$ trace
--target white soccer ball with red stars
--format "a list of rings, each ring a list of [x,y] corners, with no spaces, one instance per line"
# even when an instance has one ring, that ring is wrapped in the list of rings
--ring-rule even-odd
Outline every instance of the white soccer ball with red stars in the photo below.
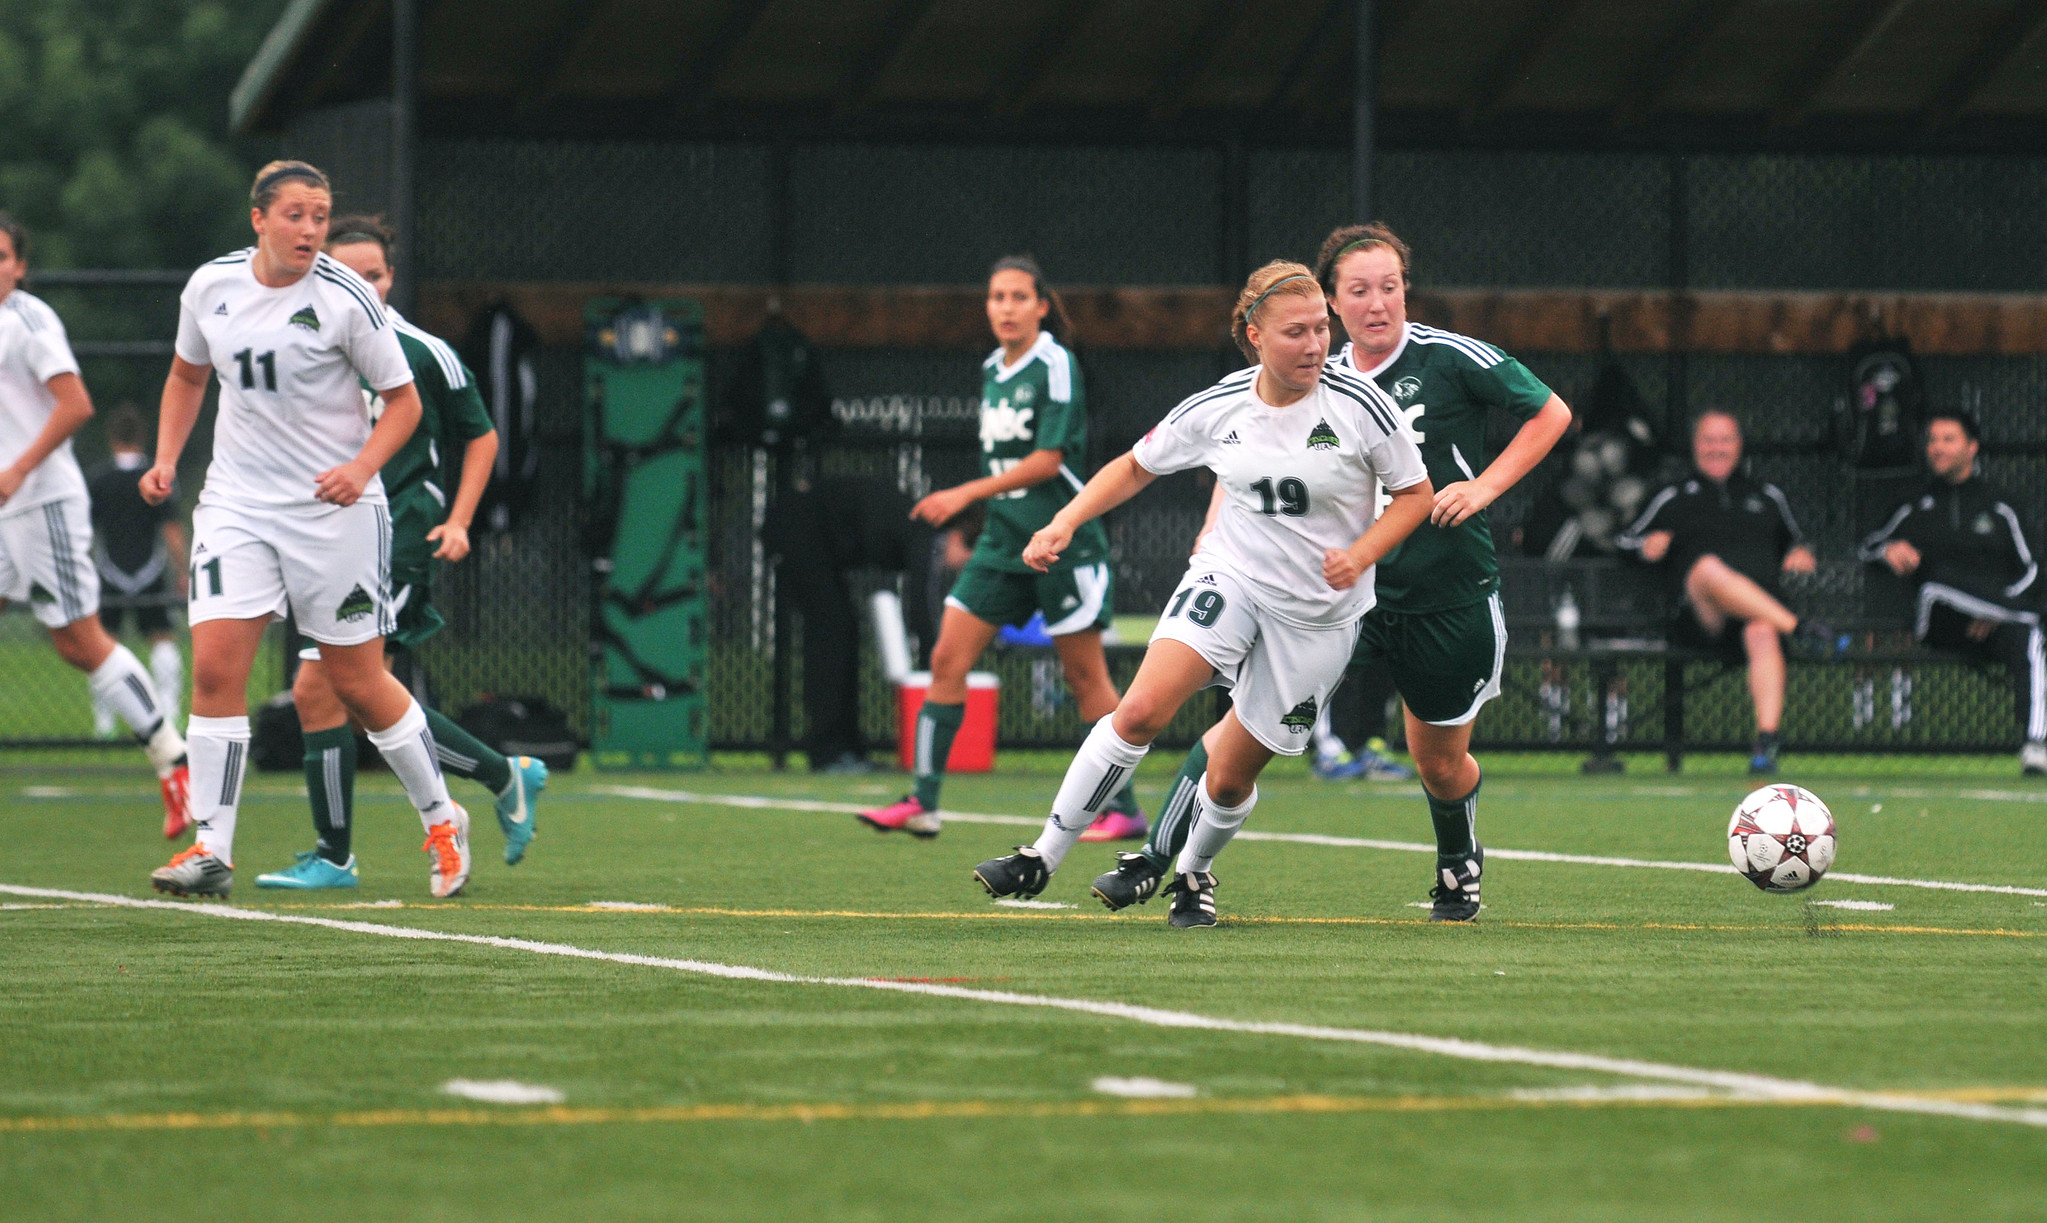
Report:
[[[1797,785],[1773,784],[1751,792],[1735,809],[1728,828],[1729,852],[1734,865],[1748,879],[1763,891],[1785,893],[1800,891],[1817,882],[1832,865],[1836,852],[1836,830],[1833,816],[1824,802],[1811,792]]]

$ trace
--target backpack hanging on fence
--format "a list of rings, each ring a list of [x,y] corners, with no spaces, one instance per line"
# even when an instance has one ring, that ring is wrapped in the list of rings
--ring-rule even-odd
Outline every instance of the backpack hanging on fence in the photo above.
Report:
[[[1849,354],[1851,386],[1848,396],[1835,402],[1834,432],[1837,449],[1850,466],[1859,469],[1912,468],[1919,459],[1919,436],[1925,409],[1924,391],[1906,339],[1899,337],[1875,339],[1858,344]]]
[[[538,386],[533,359],[539,347],[539,335],[501,299],[485,308],[472,325],[461,346],[461,356],[477,377],[479,391],[497,430],[499,445],[492,476],[479,508],[477,522],[491,531],[509,530],[519,507],[530,503],[540,459],[536,421]]]

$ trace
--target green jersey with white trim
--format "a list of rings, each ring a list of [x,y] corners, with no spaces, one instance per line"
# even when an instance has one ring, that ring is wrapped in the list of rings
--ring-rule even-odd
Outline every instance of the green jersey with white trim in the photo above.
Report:
[[[1031,572],[1020,556],[1032,535],[1047,525],[1084,485],[1077,472],[1085,463],[1087,424],[1084,392],[1078,363],[1049,333],[1041,331],[1035,344],[1016,365],[1006,365],[1000,348],[983,362],[983,397],[980,410],[980,444],[985,476],[1003,475],[1036,450],[1061,451],[1062,465],[1052,478],[1027,488],[1011,490],[986,501],[987,521],[974,553],[974,563],[1016,572]],[[1108,540],[1100,521],[1090,522],[1078,529],[1056,568],[1097,563],[1108,558]]]
[[[422,417],[414,433],[380,471],[398,533],[420,537],[444,520],[452,495],[453,460],[471,440],[494,431],[494,423],[480,396],[474,377],[450,345],[385,308],[411,369],[422,406]],[[372,422],[381,417],[383,400],[365,387]]]
[[[1347,344],[1339,360],[1345,368],[1360,370],[1393,398],[1415,433],[1434,489],[1471,479],[1486,466],[1485,435],[1488,409],[1502,409],[1523,423],[1537,414],[1553,393],[1520,362],[1489,344],[1458,334],[1408,322],[1399,345],[1379,365],[1361,370],[1356,346]],[[1376,566],[1378,605],[1389,611],[1415,614],[1461,607],[1485,600],[1499,586],[1498,565],[1485,512],[1480,512],[1453,529],[1425,522]]]

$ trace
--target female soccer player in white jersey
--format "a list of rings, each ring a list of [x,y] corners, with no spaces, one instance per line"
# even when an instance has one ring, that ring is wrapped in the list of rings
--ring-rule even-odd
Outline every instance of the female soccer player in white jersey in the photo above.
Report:
[[[913,509],[914,516],[939,528],[975,502],[986,502],[986,523],[974,552],[945,601],[947,607],[932,654],[932,681],[917,720],[914,791],[895,803],[856,817],[879,831],[903,830],[927,839],[940,832],[938,797],[950,748],[963,719],[970,670],[1004,625],[1022,626],[1040,612],[1082,716],[1092,722],[1114,708],[1118,699],[1100,640],[1114,613],[1108,539],[1099,524],[1082,525],[1060,561],[1036,573],[1019,558],[1027,539],[1080,491],[1076,467],[1084,467],[1088,418],[1079,366],[1044,324],[1056,308],[1062,335],[1071,331],[1036,262],[1013,255],[997,262],[990,274],[985,310],[999,347],[983,361],[980,424],[982,477],[926,496]],[[1086,840],[1141,838],[1147,830],[1131,786],[1116,793]]]
[[[448,795],[423,710],[383,666],[383,639],[396,620],[389,589],[391,528],[379,472],[414,430],[423,412],[406,357],[374,291],[355,273],[322,252],[333,197],[325,175],[304,162],[273,162],[257,173],[251,197],[256,246],[213,261],[194,272],[181,297],[176,352],[163,394],[155,465],[141,479],[144,497],[158,503],[170,494],[178,460],[200,410],[208,376],[217,373],[222,390],[212,458],[194,519],[189,611],[194,645],[194,691],[189,729],[198,842],[151,876],[159,892],[226,895],[231,885],[233,835],[249,737],[245,688],[261,636],[270,621],[290,610],[303,634],[318,642],[331,686],[397,775],[427,828],[432,894],[453,895],[469,877],[468,816]],[[372,429],[359,383],[383,395],[386,410]]]
[[[94,699],[117,714],[144,745],[162,784],[165,838],[181,836],[190,822],[185,742],[163,711],[165,706],[149,675],[132,653],[103,630],[98,614],[99,582],[93,559],[88,489],[72,449],[71,437],[94,412],[60,319],[47,304],[17,287],[26,274],[27,233],[12,217],[0,212],[0,600],[26,601],[65,661],[88,675]]]
[[[1499,692],[1506,640],[1495,552],[1483,510],[1539,463],[1571,423],[1571,409],[1519,361],[1474,338],[1408,322],[1405,312],[1410,250],[1389,228],[1379,223],[1342,227],[1328,235],[1317,259],[1317,275],[1350,339],[1331,365],[1375,383],[1392,397],[1415,434],[1437,492],[1430,520],[1381,563],[1375,575],[1377,603],[1361,622],[1356,666],[1385,660],[1404,703],[1407,744],[1422,779],[1438,848],[1430,917],[1436,921],[1468,921],[1479,914],[1484,855],[1475,830],[1481,768],[1469,751],[1473,726],[1482,706]],[[1095,881],[1094,894],[1113,910],[1148,899],[1173,859],[1192,816],[1188,801],[1203,770],[1203,748],[1197,744],[1184,764],[1149,844]],[[1496,409],[1521,422],[1511,443],[1488,463],[1485,453],[1486,417]]]
[[[1374,605],[1372,567],[1427,517],[1433,496],[1421,455],[1391,400],[1370,382],[1327,364],[1330,329],[1327,302],[1311,271],[1300,264],[1276,260],[1255,272],[1239,295],[1232,330],[1252,365],[1182,403],[1123,456],[1107,465],[1024,548],[1024,560],[1041,568],[1058,559],[1080,525],[1131,498],[1159,475],[1205,466],[1213,470],[1227,501],[1165,609],[1139,672],[1114,713],[1097,723],[1067,773],[1036,844],[977,866],[975,876],[993,897],[1036,896],[1113,790],[1122,785],[1187,698],[1208,685],[1231,687],[1234,706],[1219,726],[1197,801],[1198,820],[1177,863],[1171,924],[1183,928],[1214,925],[1214,879],[1208,868],[1256,805],[1256,777],[1272,756],[1301,754],[1322,705],[1340,681],[1357,639],[1357,622]],[[1374,520],[1381,486],[1391,495],[1389,507]]]

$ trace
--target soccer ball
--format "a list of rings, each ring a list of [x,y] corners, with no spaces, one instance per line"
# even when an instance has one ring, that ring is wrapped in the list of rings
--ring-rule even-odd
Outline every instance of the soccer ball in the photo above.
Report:
[[[1728,830],[1729,853],[1736,869],[1763,891],[1786,893],[1803,890],[1818,881],[1832,865],[1836,851],[1836,829],[1830,809],[1814,794],[1796,785],[1775,784],[1756,790],[1744,798],[1733,813]]]

